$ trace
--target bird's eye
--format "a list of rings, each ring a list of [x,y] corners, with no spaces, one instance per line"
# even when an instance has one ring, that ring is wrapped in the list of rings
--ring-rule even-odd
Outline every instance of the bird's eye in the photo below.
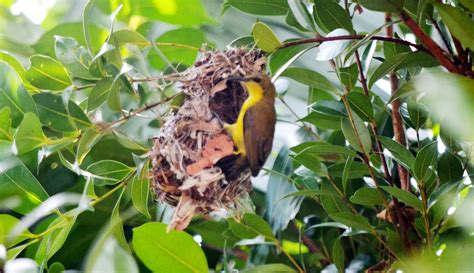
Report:
[[[261,78],[257,77],[256,76],[253,80],[254,82],[259,83],[262,81]]]

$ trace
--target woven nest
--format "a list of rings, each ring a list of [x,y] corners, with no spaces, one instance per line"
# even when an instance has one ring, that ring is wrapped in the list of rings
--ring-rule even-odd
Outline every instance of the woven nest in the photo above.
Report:
[[[158,136],[155,140],[153,150],[151,154],[153,167],[152,172],[152,187],[158,199],[176,208],[169,229],[185,229],[195,214],[208,214],[212,212],[229,211],[237,210],[242,199],[247,197],[251,190],[250,173],[248,169],[243,171],[237,178],[230,180],[226,179],[223,170],[216,165],[219,160],[232,154],[234,150],[234,145],[231,139],[223,129],[223,122],[231,124],[236,121],[240,108],[248,95],[241,85],[229,86],[233,81],[226,82],[227,77],[242,77],[264,72],[266,60],[259,51],[249,51],[245,49],[236,48],[221,52],[205,52],[200,59],[190,68],[182,73],[179,78],[180,86],[185,95],[184,103],[177,112],[168,117]]]

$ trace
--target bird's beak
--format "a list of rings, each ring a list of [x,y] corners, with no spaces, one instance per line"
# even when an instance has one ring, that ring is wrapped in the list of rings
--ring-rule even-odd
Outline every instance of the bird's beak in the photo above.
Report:
[[[243,77],[229,77],[225,80],[228,82],[232,82],[236,81],[238,82],[242,82],[246,79]]]

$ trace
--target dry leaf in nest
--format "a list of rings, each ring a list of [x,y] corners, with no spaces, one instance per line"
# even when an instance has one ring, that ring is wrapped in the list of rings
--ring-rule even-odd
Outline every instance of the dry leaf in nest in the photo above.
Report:
[[[199,213],[206,214],[213,212],[238,210],[242,199],[246,198],[251,189],[250,174],[249,169],[244,171],[235,179],[228,181],[220,168],[215,165],[218,160],[233,153],[234,145],[231,139],[223,130],[223,122],[231,124],[236,121],[240,108],[248,95],[241,86],[234,83],[227,83],[226,78],[231,77],[243,77],[264,71],[265,59],[259,51],[249,51],[245,49],[237,48],[222,52],[206,52],[194,66],[183,72],[179,79],[180,87],[186,96],[183,104],[176,113],[168,117],[155,141],[153,151],[151,151],[153,167],[152,172],[153,181],[152,186],[159,200],[176,207],[169,229],[182,229],[186,228],[194,215]]]

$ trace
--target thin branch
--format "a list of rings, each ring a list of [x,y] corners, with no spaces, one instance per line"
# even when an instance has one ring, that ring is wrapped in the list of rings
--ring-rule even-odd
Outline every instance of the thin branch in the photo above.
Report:
[[[460,74],[464,74],[462,70],[457,66],[454,63],[449,56],[449,54],[442,49],[437,43],[420,28],[417,24],[406,12],[402,11],[399,15],[400,18],[411,31],[419,38],[421,42],[431,53],[439,62],[443,66],[450,72]]]
[[[343,36],[325,37],[318,37],[288,42],[282,44],[281,48],[285,48],[298,45],[312,43],[321,43],[330,41],[347,40],[361,40],[367,37],[367,35],[341,35]],[[430,53],[423,45],[416,44],[405,40],[382,36],[374,36],[369,39],[371,40],[375,40],[401,44],[413,47],[417,49],[425,52]]]

